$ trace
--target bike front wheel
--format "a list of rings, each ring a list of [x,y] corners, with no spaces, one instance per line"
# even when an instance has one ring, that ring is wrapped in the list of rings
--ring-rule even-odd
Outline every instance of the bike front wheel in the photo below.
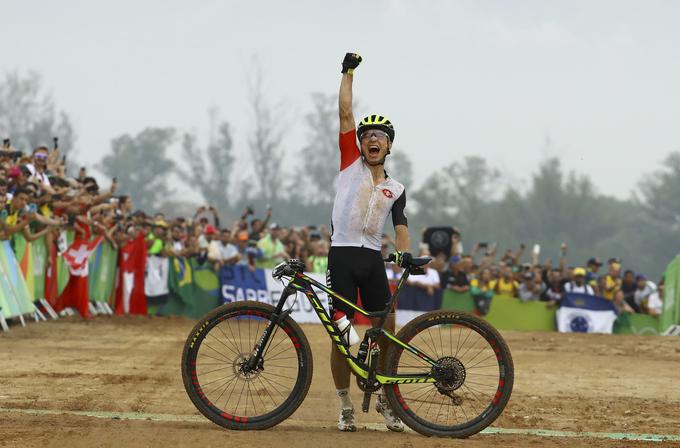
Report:
[[[434,382],[413,384],[393,384],[384,386],[384,391],[393,409],[406,424],[414,430],[426,436],[455,437],[468,437],[486,428],[501,414],[511,395],[514,378],[514,369],[511,354],[501,335],[486,321],[466,313],[442,310],[428,313],[418,317],[404,326],[396,336],[402,341],[416,347],[436,362],[436,366],[395,344],[391,344],[387,352],[387,371],[390,375],[424,373],[429,374]]]
[[[310,387],[313,369],[312,353],[308,341],[300,326],[289,316],[276,324],[263,353],[262,359],[253,370],[245,367],[272,318],[275,308],[261,302],[243,301],[224,305],[215,309],[198,322],[189,335],[184,347],[181,365],[184,386],[192,402],[203,415],[215,423],[228,429],[245,430],[257,430],[269,428],[285,420],[297,409],[304,399]]]

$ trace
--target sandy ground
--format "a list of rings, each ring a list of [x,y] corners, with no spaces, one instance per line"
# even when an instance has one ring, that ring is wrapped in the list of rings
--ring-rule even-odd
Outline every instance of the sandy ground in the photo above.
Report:
[[[478,435],[462,441],[427,438],[412,432],[397,434],[366,428],[351,434],[340,434],[334,429],[337,407],[328,366],[329,341],[318,325],[304,325],[304,330],[313,347],[315,369],[313,382],[306,400],[290,420],[270,430],[254,432],[229,432],[201,418],[184,392],[179,366],[183,343],[194,322],[184,318],[99,317],[87,322],[75,318],[14,328],[0,338],[0,409],[170,414],[191,417],[179,422],[92,417],[62,413],[38,415],[25,412],[0,412],[0,446],[34,447],[203,446],[279,446],[314,447],[365,445],[396,447],[490,446],[547,447],[680,446],[680,442],[638,442],[588,438],[553,438],[522,435]],[[511,401],[501,417],[494,423],[495,427],[601,432],[680,434],[680,338],[650,336],[572,335],[547,333],[504,332],[515,361],[515,387]],[[358,415],[360,423],[379,423],[379,416],[374,412]],[[353,400],[358,407],[362,397],[354,386]]]

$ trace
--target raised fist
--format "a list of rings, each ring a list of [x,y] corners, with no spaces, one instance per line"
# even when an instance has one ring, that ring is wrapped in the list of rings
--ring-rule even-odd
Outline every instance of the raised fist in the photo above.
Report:
[[[359,54],[355,53],[346,53],[345,57],[342,63],[342,73],[353,74],[354,69],[358,67],[362,60],[362,58]]]

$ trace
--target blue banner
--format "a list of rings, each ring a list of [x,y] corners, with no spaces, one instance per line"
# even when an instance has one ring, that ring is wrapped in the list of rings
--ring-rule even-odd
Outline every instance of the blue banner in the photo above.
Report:
[[[425,289],[416,287],[409,285],[404,285],[399,295],[397,307],[397,310],[405,310],[428,311],[437,310],[441,308],[443,293],[442,289],[435,289],[433,296],[429,295]]]
[[[560,305],[560,306],[564,307],[584,309],[595,311],[612,311],[618,314],[618,311],[612,301],[606,299],[602,297],[578,293],[566,293]]]
[[[251,300],[269,303],[270,301],[265,274],[265,270],[261,269],[251,270],[248,266],[242,265],[235,265],[231,266],[224,266],[219,273],[219,279],[222,303],[230,303],[236,301]]]

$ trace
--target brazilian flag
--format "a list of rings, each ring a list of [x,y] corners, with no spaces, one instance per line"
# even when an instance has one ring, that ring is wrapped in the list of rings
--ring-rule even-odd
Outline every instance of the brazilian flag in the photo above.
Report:
[[[220,305],[219,280],[209,264],[201,265],[194,258],[171,257],[168,278],[169,296],[167,304],[158,310],[159,315],[179,315],[191,318],[200,318],[211,310]]]

